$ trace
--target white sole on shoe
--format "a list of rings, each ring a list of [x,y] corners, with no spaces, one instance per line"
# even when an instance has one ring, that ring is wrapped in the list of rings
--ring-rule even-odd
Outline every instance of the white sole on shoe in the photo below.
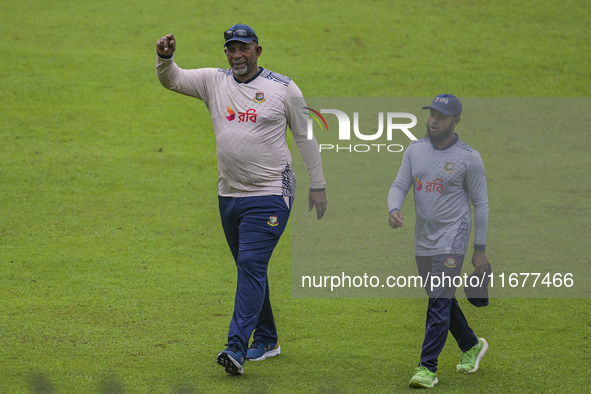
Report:
[[[264,353],[261,357],[252,359],[247,359],[250,361],[261,361],[267,358],[276,356],[280,354],[281,350],[280,345],[277,345],[277,347],[268,351]]]
[[[478,338],[483,341],[483,346],[476,359],[475,366],[472,370],[471,370],[466,373],[471,373],[476,372],[479,368],[479,363],[486,353],[489,347],[487,341],[483,338]]]
[[[436,376],[435,379],[433,381],[431,386],[427,385],[425,385],[417,381],[413,381],[411,378],[409,385],[411,388],[421,388],[419,389],[425,388],[427,389],[432,388],[438,383],[438,379]]]

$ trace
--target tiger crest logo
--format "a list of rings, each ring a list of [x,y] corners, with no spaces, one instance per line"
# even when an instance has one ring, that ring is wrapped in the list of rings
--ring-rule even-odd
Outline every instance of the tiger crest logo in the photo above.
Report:
[[[266,101],[266,99],[264,93],[265,92],[256,92],[255,96],[253,100],[254,102],[258,103],[262,103]]]

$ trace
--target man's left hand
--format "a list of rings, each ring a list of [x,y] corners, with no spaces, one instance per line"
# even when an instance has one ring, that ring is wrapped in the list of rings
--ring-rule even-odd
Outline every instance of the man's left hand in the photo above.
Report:
[[[479,274],[483,274],[488,267],[488,261],[486,256],[486,252],[483,250],[474,250],[474,253],[472,259],[472,263],[475,268],[475,273]]]
[[[317,219],[320,220],[323,216],[326,210],[327,206],[327,202],[326,191],[309,191],[309,207],[308,211],[312,211],[313,207],[316,206]]]

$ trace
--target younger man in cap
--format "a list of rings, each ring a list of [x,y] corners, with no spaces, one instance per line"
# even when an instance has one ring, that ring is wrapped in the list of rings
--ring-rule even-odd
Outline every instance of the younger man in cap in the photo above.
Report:
[[[488,349],[488,343],[482,338],[478,338],[469,326],[455,297],[455,288],[448,279],[460,275],[470,236],[472,216],[470,202],[474,207],[475,242],[472,260],[476,273],[482,274],[488,266],[485,250],[488,216],[487,188],[483,163],[479,153],[462,141],[454,131],[460,120],[462,106],[458,98],[450,94],[443,94],[435,97],[430,105],[422,108],[430,110],[425,138],[412,142],[405,152],[398,174],[390,189],[388,197],[389,223],[394,229],[403,226],[402,206],[408,190],[413,187],[416,217],[415,242],[415,255],[417,266],[429,298],[424,339],[420,361],[410,382],[412,388],[432,388],[438,381],[436,374],[438,357],[444,346],[449,330],[463,353],[457,372],[474,372],[478,370],[480,361]]]

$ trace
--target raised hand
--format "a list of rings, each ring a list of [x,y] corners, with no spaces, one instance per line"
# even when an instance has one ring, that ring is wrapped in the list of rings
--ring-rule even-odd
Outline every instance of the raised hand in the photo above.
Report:
[[[158,54],[164,56],[172,56],[176,48],[176,42],[175,38],[173,34],[169,34],[157,40],[156,46]]]

